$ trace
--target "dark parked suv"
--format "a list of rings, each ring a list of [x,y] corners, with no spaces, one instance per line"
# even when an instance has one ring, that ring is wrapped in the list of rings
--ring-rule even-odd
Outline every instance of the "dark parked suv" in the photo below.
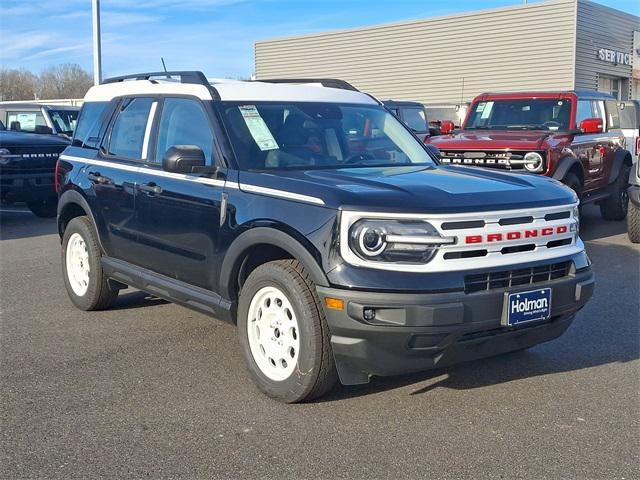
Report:
[[[74,304],[85,311],[111,307],[120,290],[129,286],[237,324],[241,349],[251,376],[262,391],[287,403],[314,398],[330,390],[339,378],[343,384],[366,383],[372,375],[394,375],[526,348],[560,336],[592,294],[595,279],[578,233],[577,198],[570,189],[542,177],[442,166],[420,140],[379,102],[341,81],[308,80],[330,86],[262,82],[208,81],[201,72],[163,72],[110,79],[88,91],[73,140],[58,162],[59,207],[58,217],[65,288]]]
[[[561,181],[577,193],[582,203],[593,202],[599,204],[602,216],[608,220],[624,220],[628,207],[627,183],[633,160],[632,154],[626,147],[625,136],[621,129],[618,105],[612,95],[591,91],[556,92],[488,93],[476,97],[470,107],[461,130],[452,135],[427,140],[440,150],[443,163],[484,167],[515,172],[529,172],[548,176]]]

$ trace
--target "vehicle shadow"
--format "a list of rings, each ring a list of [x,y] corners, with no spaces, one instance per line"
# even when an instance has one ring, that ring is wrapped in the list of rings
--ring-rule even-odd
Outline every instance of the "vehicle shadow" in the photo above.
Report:
[[[26,206],[9,207],[3,206],[0,209],[0,240],[13,240],[54,234],[57,233],[57,223],[55,218],[40,218],[31,213]]]
[[[120,293],[114,306],[109,309],[112,310],[127,310],[154,306],[168,304],[166,300],[159,298],[142,291],[137,290],[127,291],[125,291]]]
[[[640,250],[631,246],[593,243],[589,247],[589,253],[596,271],[596,291],[590,303],[581,311],[568,331],[561,337],[553,341],[533,347],[527,351],[516,352],[458,365],[398,377],[374,378],[366,385],[337,388],[318,402],[328,402],[369,395],[425,382],[428,384],[413,391],[409,395],[424,394],[438,388],[468,390],[533,377],[585,369],[612,363],[626,363],[640,358]]]

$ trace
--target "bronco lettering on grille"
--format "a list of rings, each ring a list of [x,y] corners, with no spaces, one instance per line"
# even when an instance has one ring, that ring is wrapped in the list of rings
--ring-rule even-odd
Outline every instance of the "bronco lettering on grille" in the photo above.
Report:
[[[511,241],[554,235],[566,234],[570,229],[565,225],[560,225],[562,226],[538,228],[489,234],[485,235],[469,235],[465,237],[465,244],[471,244],[490,243],[494,242]]]

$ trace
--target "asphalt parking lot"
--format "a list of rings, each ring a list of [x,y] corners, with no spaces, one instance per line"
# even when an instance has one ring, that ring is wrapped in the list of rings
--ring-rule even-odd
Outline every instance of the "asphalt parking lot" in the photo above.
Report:
[[[315,404],[284,405],[266,398],[253,387],[242,361],[234,327],[132,290],[122,292],[115,310],[87,313],[71,307],[62,283],[55,220],[40,220],[22,208],[2,209],[0,228],[1,312],[0,349],[1,395],[0,477],[10,479],[33,478],[142,477],[229,478],[479,478],[640,479],[640,247],[629,244],[623,223],[602,222],[595,207],[585,208],[582,232],[597,275],[596,294],[564,337],[526,351],[441,370],[390,379],[376,379],[368,386],[341,388]]]

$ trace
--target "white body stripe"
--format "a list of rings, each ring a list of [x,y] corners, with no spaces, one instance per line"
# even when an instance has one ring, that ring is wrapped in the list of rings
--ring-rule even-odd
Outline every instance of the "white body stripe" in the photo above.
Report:
[[[151,168],[142,165],[138,166],[113,162],[85,158],[67,155],[62,155],[59,159],[74,161],[92,165],[101,166],[139,173],[143,173],[168,178],[172,178],[181,180],[234,189],[240,189],[252,193],[281,198],[285,198],[298,201],[320,205],[325,205],[324,201],[320,198],[264,187],[253,185],[209,178],[192,175],[175,173]]]
[[[283,198],[321,205],[325,205],[325,202],[319,198],[296,193],[264,187],[240,183],[240,189],[248,192]]]

